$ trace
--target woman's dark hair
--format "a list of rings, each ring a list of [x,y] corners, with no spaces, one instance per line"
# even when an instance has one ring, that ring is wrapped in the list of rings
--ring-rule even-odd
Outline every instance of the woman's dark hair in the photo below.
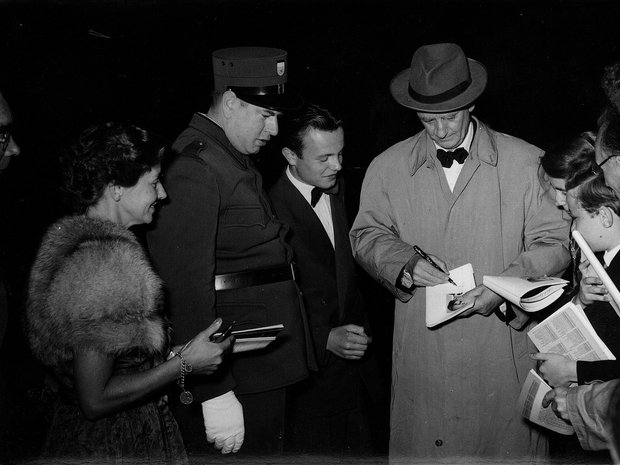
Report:
[[[595,137],[593,133],[588,131],[580,134],[577,137],[559,142],[550,147],[541,158],[540,162],[546,176],[564,180],[568,183],[575,177],[579,177],[584,173],[591,174],[591,166],[595,159]]]
[[[571,193],[579,203],[583,209],[592,214],[596,213],[601,207],[608,207],[612,209],[616,215],[620,216],[620,200],[612,189],[606,185],[603,174],[592,174],[580,183],[575,185],[567,183],[566,190],[577,188],[575,194]]]
[[[282,120],[283,146],[288,148],[301,158],[303,154],[303,139],[307,132],[312,129],[331,132],[335,131],[343,126],[343,122],[332,114],[326,109],[314,104],[307,103],[298,111],[292,114],[288,115]]]
[[[160,162],[164,154],[163,144],[142,128],[126,123],[108,122],[90,127],[81,133],[75,143],[63,154],[61,161],[63,176],[63,189],[66,204],[73,213],[84,213],[88,207],[95,204],[101,197],[106,186],[113,184],[125,187],[134,186],[143,174],[149,171]]]

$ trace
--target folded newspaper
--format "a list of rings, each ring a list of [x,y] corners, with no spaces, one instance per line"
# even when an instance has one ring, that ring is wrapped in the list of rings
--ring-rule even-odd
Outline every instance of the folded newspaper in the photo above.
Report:
[[[527,333],[534,344],[541,353],[553,353],[563,355],[573,360],[595,361],[600,360],[615,360],[616,358],[600,338],[581,308],[569,302],[537,325]]]
[[[518,410],[523,417],[539,425],[561,434],[570,435],[574,433],[574,430],[570,423],[556,416],[551,407],[543,408],[542,401],[546,393],[552,389],[535,371],[531,369],[527,376],[521,391],[517,404]]]
[[[545,276],[535,277],[488,276],[483,276],[483,284],[488,288],[524,310],[528,312],[534,312],[543,309],[559,298],[563,294],[563,289],[568,283],[566,279]]]
[[[541,353],[553,353],[563,355],[573,360],[595,361],[600,360],[615,360],[614,356],[597,334],[581,308],[569,302],[544,320],[528,332],[529,337]],[[562,434],[568,435],[573,434],[574,430],[570,424],[557,417],[550,407],[542,408],[542,400],[545,394],[551,389],[534,370],[530,370],[521,390],[517,406],[522,416],[537,424]]]

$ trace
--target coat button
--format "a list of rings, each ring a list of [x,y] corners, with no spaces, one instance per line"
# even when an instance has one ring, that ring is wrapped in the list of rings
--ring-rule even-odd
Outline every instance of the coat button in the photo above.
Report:
[[[321,305],[325,306],[327,305],[327,301],[324,299],[320,301]]]
[[[437,447],[441,447],[443,445],[443,441],[441,439],[437,439],[435,442],[435,444]]]

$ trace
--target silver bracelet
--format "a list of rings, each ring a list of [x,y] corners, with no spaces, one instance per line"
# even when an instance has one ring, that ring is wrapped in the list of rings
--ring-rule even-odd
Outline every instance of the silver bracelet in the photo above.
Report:
[[[188,343],[177,353],[172,351],[170,352],[173,356],[173,357],[177,356],[181,359],[181,363],[180,378],[176,381],[182,391],[179,398],[181,403],[185,405],[190,405],[193,401],[193,395],[189,391],[185,389],[185,378],[186,374],[191,373],[193,369],[192,365],[186,362],[186,361],[182,355],[182,351],[187,347]]]

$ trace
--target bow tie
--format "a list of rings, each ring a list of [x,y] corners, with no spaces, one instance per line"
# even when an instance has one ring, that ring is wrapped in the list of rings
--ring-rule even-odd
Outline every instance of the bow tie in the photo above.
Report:
[[[323,189],[318,187],[314,187],[311,192],[311,206],[314,208],[320,199],[323,194],[333,195],[338,193],[338,183],[331,188],[327,189]]]
[[[468,155],[467,150],[461,147],[453,151],[446,151],[442,149],[437,149],[437,157],[441,164],[445,168],[450,168],[455,160],[458,164],[463,164]]]

